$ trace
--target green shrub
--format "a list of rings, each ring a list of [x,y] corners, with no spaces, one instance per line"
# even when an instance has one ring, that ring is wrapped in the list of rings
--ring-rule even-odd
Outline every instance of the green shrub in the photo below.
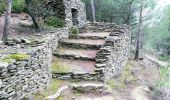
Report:
[[[165,88],[170,87],[170,80],[169,82],[170,74],[170,69],[167,67],[161,67],[159,70],[160,78],[156,83],[156,88],[160,89],[161,88]]]
[[[169,56],[165,54],[162,54],[157,58],[162,61],[166,61],[170,60],[170,56]]]
[[[13,0],[12,8],[12,12],[16,13],[20,13],[25,11],[26,6],[25,5],[25,0]]]
[[[75,35],[79,34],[79,28],[75,26],[74,26],[70,28],[70,33],[71,35]]]
[[[59,28],[64,27],[64,21],[56,17],[50,17],[46,19],[45,22],[46,25],[56,27],[54,28]]]
[[[6,4],[5,1],[2,1],[0,0],[0,17],[2,15],[6,8]]]

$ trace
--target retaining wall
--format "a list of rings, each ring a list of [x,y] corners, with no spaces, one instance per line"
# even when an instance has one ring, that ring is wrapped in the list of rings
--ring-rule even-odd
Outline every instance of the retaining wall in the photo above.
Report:
[[[50,69],[51,65],[52,57],[52,52],[57,48],[58,44],[58,40],[64,38],[68,38],[68,32],[69,32],[68,28],[64,28],[62,29],[58,29],[53,31],[46,35],[38,36],[37,37],[38,40],[42,40],[43,38],[44,42],[43,43],[33,47],[33,46],[22,44],[17,44],[13,46],[6,46],[1,44],[1,51],[3,48],[4,52],[0,52],[0,79],[0,100],[19,100],[28,95],[35,92],[40,91],[46,88],[50,82],[52,77]],[[25,56],[24,58],[20,59],[18,59],[10,58],[10,62],[8,57],[12,55],[14,55],[12,54]]]
[[[88,23],[86,27],[81,28],[80,30],[82,33],[89,32],[110,32],[110,35],[106,38],[105,42],[106,41],[104,45],[102,46],[97,54],[96,59],[96,71],[101,73],[101,77],[100,75],[101,80],[109,80],[112,78],[113,78],[121,72],[122,68],[126,63],[129,57],[130,49],[130,41],[131,37],[130,33],[129,29],[130,30],[127,26],[119,26],[112,23],[101,23],[98,22],[94,23]]]

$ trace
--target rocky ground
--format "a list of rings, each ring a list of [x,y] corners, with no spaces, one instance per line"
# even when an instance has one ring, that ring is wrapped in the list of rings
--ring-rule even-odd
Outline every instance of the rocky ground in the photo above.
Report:
[[[82,93],[81,91],[75,92],[71,92],[73,91],[69,90],[62,92],[60,96],[57,98],[51,100],[164,100],[162,99],[155,99],[155,92],[154,87],[159,79],[160,78],[157,64],[155,64],[149,60],[144,58],[143,60],[137,62],[132,60],[129,60],[128,64],[125,66],[123,70],[121,75],[116,78],[116,79],[108,81],[107,84],[103,84],[108,86],[107,92],[103,93],[91,92],[93,93]],[[39,93],[34,95],[36,99],[37,100],[39,100],[48,96],[54,95],[60,87],[64,86],[68,86],[69,84],[90,83],[90,81],[84,81],[84,82],[77,80],[64,81],[55,79],[54,78],[50,88],[45,91],[46,92],[41,92]],[[101,82],[95,82],[97,84]],[[160,95],[156,95],[159,97],[160,97]],[[139,97],[139,99],[135,99],[138,97]],[[143,99],[145,98],[150,98],[148,99]],[[153,88],[153,89],[151,88],[152,86]]]
[[[20,13],[22,14],[11,14],[10,22],[9,31],[9,32],[11,36],[20,35],[22,34],[27,35],[35,33],[35,31],[32,25],[33,24],[31,18],[29,17],[30,16],[24,13]],[[2,36],[3,30],[4,20],[4,16],[0,16],[0,39]]]

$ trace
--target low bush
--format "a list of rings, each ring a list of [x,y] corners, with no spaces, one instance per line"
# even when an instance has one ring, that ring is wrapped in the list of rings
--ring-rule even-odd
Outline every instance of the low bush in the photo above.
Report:
[[[170,56],[169,56],[165,54],[160,54],[162,55],[159,55],[158,59],[162,61],[166,61],[170,60]]]
[[[158,100],[168,100],[169,96],[170,98],[170,93],[168,89],[169,89],[170,85],[170,80],[169,82],[170,76],[170,69],[167,65],[167,67],[162,66],[164,67],[162,67],[159,69],[159,73],[160,77],[159,80],[157,80],[155,87],[156,88],[155,93],[158,93],[156,92],[160,93],[163,98],[159,99],[155,99]],[[158,94],[155,94],[156,97]],[[158,96],[157,98],[159,98]]]
[[[14,13],[18,13],[25,12],[26,5],[25,4],[25,0],[13,0],[12,9],[13,14]]]
[[[59,28],[64,27],[64,21],[56,17],[50,17],[46,19],[45,19],[44,23],[46,24],[44,25],[50,26],[54,26],[52,27]]]
[[[3,1],[0,0],[0,17],[2,15],[6,8],[6,2],[2,0]]]
[[[70,28],[70,33],[71,35],[75,35],[79,34],[79,28],[75,26],[74,26]]]

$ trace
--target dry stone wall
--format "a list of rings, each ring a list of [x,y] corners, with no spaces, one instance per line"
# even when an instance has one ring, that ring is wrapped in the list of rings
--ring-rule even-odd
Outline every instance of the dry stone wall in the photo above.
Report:
[[[95,32],[110,32],[114,29],[116,28],[114,27],[119,27],[113,23],[99,22],[97,22],[93,23],[89,22],[86,24],[87,25],[81,28],[80,29],[81,34],[82,33]]]
[[[88,23],[88,25],[80,29],[80,30],[82,33],[87,32],[110,32],[110,35],[106,38],[105,43],[100,49],[98,53],[97,52],[96,61],[96,72],[100,72],[101,74],[100,78],[105,81],[109,80],[112,78],[113,78],[120,73],[122,68],[126,63],[129,57],[130,49],[130,41],[131,37],[130,32],[128,27],[115,25],[116,24],[106,23],[100,23],[96,22],[98,23]]]
[[[126,29],[128,28],[123,28],[119,27],[121,28],[117,28],[111,32],[111,34],[107,37],[106,42],[100,50],[97,55],[96,60],[96,67],[100,69],[101,67],[103,70],[103,79],[106,80],[111,80],[109,79],[113,78],[121,72],[122,68],[126,63],[129,57],[130,47],[130,34],[129,30]]]
[[[1,51],[3,48],[4,52],[1,52],[0,61],[0,100],[19,100],[23,98],[25,96],[35,92],[40,91],[47,87],[52,77],[50,69],[51,65],[52,57],[52,53],[54,49],[58,46],[58,40],[64,38],[68,38],[68,35],[69,29],[65,28],[62,29],[58,29],[54,31],[51,31],[50,34],[46,35],[42,37],[38,37],[38,39],[44,39],[44,42],[40,45],[39,45],[32,47],[28,46],[30,45],[20,48],[18,46],[19,44],[16,45],[16,49],[14,46],[13,47],[9,46],[9,47],[2,45],[1,46]],[[13,55],[10,53],[14,53],[20,55],[25,56],[25,58],[19,59],[10,58],[10,62],[6,60],[1,60],[3,59],[10,55]],[[13,52],[14,47],[15,49]]]

